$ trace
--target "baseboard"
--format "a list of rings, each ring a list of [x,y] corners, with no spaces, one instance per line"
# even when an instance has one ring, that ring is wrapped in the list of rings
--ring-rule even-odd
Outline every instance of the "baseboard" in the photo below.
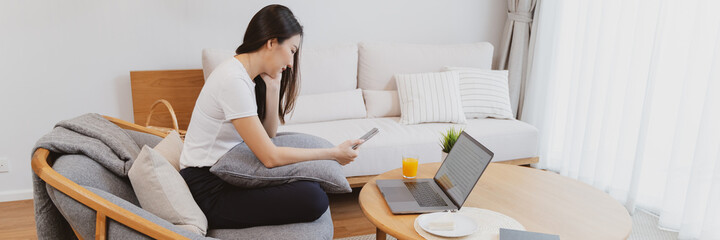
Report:
[[[33,193],[32,189],[26,189],[28,190],[24,190],[6,191],[0,192],[0,202],[5,202],[23,200],[28,200],[33,198]]]

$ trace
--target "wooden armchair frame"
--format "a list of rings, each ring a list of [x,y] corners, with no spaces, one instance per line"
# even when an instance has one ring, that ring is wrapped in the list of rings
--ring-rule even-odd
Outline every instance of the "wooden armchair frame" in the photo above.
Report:
[[[48,184],[77,201],[96,211],[96,226],[95,239],[107,239],[107,218],[110,218],[126,226],[152,238],[159,239],[189,239],[181,235],[146,219],[103,198],[61,175],[51,167],[52,163],[48,161],[49,150],[40,148],[34,152],[31,162],[31,165],[34,172],[36,174]],[[128,129],[151,134],[164,137],[168,134],[148,128],[112,117],[104,116],[105,118],[124,129]],[[74,228],[73,230],[78,239],[83,239]]]

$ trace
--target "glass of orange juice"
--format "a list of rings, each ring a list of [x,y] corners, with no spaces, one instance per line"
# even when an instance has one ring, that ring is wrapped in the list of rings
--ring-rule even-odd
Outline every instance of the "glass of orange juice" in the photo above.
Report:
[[[403,178],[408,179],[413,179],[417,176],[418,168],[418,159],[419,159],[417,155],[408,154],[404,154],[402,160],[402,166]]]

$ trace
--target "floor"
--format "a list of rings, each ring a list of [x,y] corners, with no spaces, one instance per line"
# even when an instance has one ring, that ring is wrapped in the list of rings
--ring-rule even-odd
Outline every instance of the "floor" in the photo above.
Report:
[[[26,200],[22,201],[4,202],[0,203],[0,239],[38,239],[35,235],[35,229],[34,212],[32,202],[32,200]]]
[[[346,238],[343,240],[367,240],[374,239],[375,228],[364,216],[357,202],[360,188],[356,188],[351,194],[330,195],[330,204],[335,231],[335,238]],[[31,199],[22,201],[6,202],[0,203],[0,239],[38,239],[35,235],[35,224],[33,214],[33,207]],[[659,230],[656,226],[658,221],[657,217],[642,211],[638,211],[633,217],[633,230],[629,239],[634,240],[664,240],[677,239],[676,233]]]
[[[358,203],[358,199],[360,188],[355,188],[352,193],[348,194],[330,195],[330,201],[331,215],[333,219],[334,229],[334,238],[343,238],[353,236],[370,234],[374,234],[376,230],[375,226],[369,221],[365,217]]]

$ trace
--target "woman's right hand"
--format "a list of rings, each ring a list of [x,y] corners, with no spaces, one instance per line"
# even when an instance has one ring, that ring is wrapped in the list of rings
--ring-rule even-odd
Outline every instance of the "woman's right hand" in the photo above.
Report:
[[[266,90],[269,91],[279,91],[281,86],[282,72],[279,72],[272,75],[265,73],[261,73],[260,75],[261,77],[264,81],[266,85]]]
[[[361,143],[365,140],[359,139],[354,140],[348,140],[335,147],[336,153],[335,160],[343,166],[348,164],[352,162],[358,156],[359,152],[358,150],[352,149],[352,146]]]

